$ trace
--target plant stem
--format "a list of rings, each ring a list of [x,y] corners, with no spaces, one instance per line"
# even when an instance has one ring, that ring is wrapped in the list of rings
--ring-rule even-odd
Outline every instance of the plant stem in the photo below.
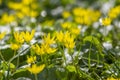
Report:
[[[0,51],[0,55],[2,60],[5,62],[5,60],[1,52],[1,49]]]
[[[35,80],[38,80],[37,74],[34,74],[35,78]]]
[[[88,66],[90,70],[91,60],[91,56],[90,58],[91,54],[90,56],[91,52],[92,43],[91,42],[90,47],[88,57]]]

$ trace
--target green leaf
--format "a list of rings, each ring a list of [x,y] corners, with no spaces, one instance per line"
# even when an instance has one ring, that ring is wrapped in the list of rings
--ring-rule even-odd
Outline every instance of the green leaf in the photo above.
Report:
[[[97,48],[101,51],[102,51],[102,47],[99,41],[96,37],[92,36],[86,36],[83,40],[85,43],[87,41],[92,43],[92,44],[96,45]]]
[[[15,67],[16,66],[12,63],[10,63],[10,68],[14,69]]]
[[[88,41],[94,44],[99,45],[100,45],[100,43],[96,37],[92,36],[88,36],[84,38],[84,41]]]
[[[24,77],[31,78],[31,75],[29,71],[28,73],[28,70],[24,68],[20,68],[22,69],[19,69],[15,72],[13,73],[11,77],[15,79],[19,78],[20,77]]]
[[[76,70],[75,66],[71,65],[69,65],[65,68],[67,68],[69,72],[76,72]]]

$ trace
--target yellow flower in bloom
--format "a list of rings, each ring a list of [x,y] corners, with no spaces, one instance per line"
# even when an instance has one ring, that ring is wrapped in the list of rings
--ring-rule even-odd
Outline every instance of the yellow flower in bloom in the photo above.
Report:
[[[117,6],[113,8],[108,12],[108,16],[112,19],[116,18],[120,13],[120,5],[118,6]]]
[[[23,37],[26,42],[30,42],[34,36],[35,30],[32,30],[31,35],[30,32],[26,31],[27,32],[21,32],[21,33]]]
[[[4,32],[0,33],[0,40],[4,38],[6,33],[7,32]]]
[[[56,38],[58,42],[62,42],[64,38],[64,33],[61,31],[56,33]]]
[[[75,44],[73,35],[70,34],[70,32],[66,32],[64,36],[64,44],[66,48],[70,49],[74,48]]]
[[[107,78],[107,80],[120,80],[120,79],[116,78],[117,79],[110,77],[112,78]]]
[[[71,28],[70,30],[72,35],[73,34],[78,35],[80,32],[80,28],[75,27],[77,28]]]
[[[22,0],[22,2],[24,5],[28,5],[32,3],[34,0]]]
[[[65,47],[69,49],[73,49],[75,45],[74,39],[69,39],[71,38],[67,39],[65,43],[64,42]]]
[[[39,73],[45,68],[45,64],[43,64],[39,66],[38,66],[35,64],[31,65],[33,66],[27,68],[28,70],[29,71],[34,74],[38,74]]]
[[[11,49],[13,50],[17,50],[21,47],[20,46],[19,44],[12,43],[11,45]]]
[[[49,54],[53,53],[58,49],[54,48],[51,48],[50,45],[46,44],[42,44],[41,47],[43,49],[45,53]]]
[[[14,32],[14,37],[16,41],[16,42],[21,44],[24,43],[23,35],[22,34],[18,32]]]
[[[71,26],[72,28],[72,23],[70,22],[65,22],[61,24],[61,27],[65,29],[67,28],[68,30]]]
[[[68,31],[65,33],[64,34],[61,30],[59,33],[56,33],[56,37],[57,41],[63,43],[63,45],[67,48],[71,49],[74,48],[75,44],[74,40],[74,36],[69,32]]]
[[[8,7],[14,10],[20,10],[22,8],[23,4],[20,3],[10,2],[8,3]]]
[[[16,16],[21,19],[24,18],[24,14],[21,13],[23,12],[16,12]]]
[[[74,8],[73,11],[74,17],[75,15],[74,19],[76,23],[80,24],[84,24],[89,26],[90,25],[94,22],[98,20],[100,16],[101,15],[99,11],[95,11],[91,9],[78,8]]]
[[[42,55],[46,53],[46,54],[50,54],[55,52],[57,49],[55,48],[51,48],[50,45],[46,44],[43,44],[39,46],[38,44],[34,45],[33,44],[32,48],[36,53],[38,55]]]
[[[73,14],[76,16],[81,16],[85,14],[85,9],[78,7],[79,8],[74,8],[73,10]]]
[[[107,18],[103,18],[101,22],[102,22],[102,25],[107,26],[111,24],[111,19],[106,17]]]
[[[52,39],[50,34],[49,32],[47,36],[45,35],[43,39],[44,43],[49,45],[55,43],[55,37],[52,37]]]
[[[42,46],[39,46],[37,43],[36,45],[33,45],[32,48],[36,53],[37,55],[41,55],[45,54],[44,49],[40,47]]]
[[[12,15],[8,15],[7,13],[4,13],[1,18],[2,25],[3,24],[10,23],[14,21],[15,21],[15,19],[14,15],[10,14]]]
[[[82,17],[75,17],[75,20],[77,23],[84,24],[84,21]]]
[[[27,63],[32,63],[36,61],[36,56],[27,56]]]
[[[69,13],[71,12],[65,11],[62,13],[63,18],[67,18],[70,17],[71,14]]]
[[[30,13],[30,17],[37,17],[39,14],[37,11],[33,10],[31,10]]]
[[[22,6],[21,12],[26,16],[30,16],[31,9],[29,8],[31,7],[26,7]]]

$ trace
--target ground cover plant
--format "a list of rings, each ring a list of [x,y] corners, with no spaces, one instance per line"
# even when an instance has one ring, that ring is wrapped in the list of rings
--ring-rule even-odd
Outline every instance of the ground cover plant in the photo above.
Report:
[[[0,0],[0,80],[120,80],[120,0]]]

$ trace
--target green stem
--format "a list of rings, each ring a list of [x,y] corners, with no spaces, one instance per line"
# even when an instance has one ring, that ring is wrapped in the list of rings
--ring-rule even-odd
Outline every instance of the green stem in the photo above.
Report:
[[[66,58],[64,52],[64,46],[62,45],[63,48],[62,49],[59,43],[58,42],[58,47],[60,50],[60,51],[62,54],[65,64],[65,67],[67,65],[66,60]]]
[[[0,55],[2,60],[5,62],[5,60],[1,52],[1,49],[0,51]]]
[[[97,54],[97,63],[99,66],[99,54]]]
[[[20,66],[19,65],[19,57],[18,55],[17,62],[17,66],[16,67]]]
[[[89,70],[91,66],[90,67],[91,63],[91,59],[90,57],[91,55],[91,50],[92,44],[91,42],[90,47],[88,57],[88,64]]]
[[[35,78],[35,80],[38,80],[37,74],[34,74]]]

